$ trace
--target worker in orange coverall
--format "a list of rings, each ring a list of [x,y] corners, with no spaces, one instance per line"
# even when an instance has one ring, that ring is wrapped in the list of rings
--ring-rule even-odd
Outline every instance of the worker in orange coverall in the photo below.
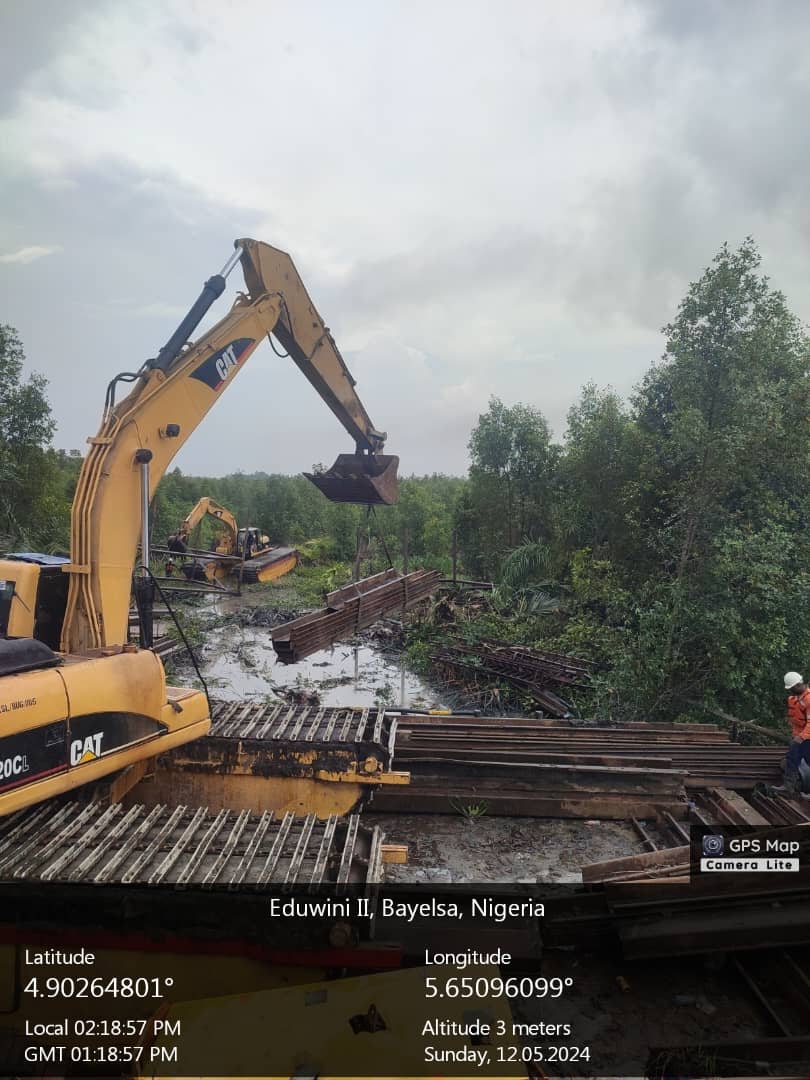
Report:
[[[800,765],[804,759],[810,765],[810,691],[799,672],[792,671],[785,674],[784,685],[789,695],[787,701],[787,716],[791,731],[791,740],[785,760],[784,777],[783,784],[770,790],[772,794],[794,796],[802,794],[802,784],[800,772]]]

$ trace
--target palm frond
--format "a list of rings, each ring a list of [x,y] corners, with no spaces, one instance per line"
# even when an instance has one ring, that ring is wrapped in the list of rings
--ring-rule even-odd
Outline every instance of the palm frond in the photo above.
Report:
[[[540,542],[527,542],[516,548],[505,557],[501,565],[500,579],[502,584],[514,589],[520,589],[548,575],[550,558],[548,548]]]

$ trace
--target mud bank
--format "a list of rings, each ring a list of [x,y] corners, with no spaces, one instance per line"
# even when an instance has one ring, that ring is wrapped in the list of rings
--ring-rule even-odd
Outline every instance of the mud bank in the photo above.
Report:
[[[457,816],[414,814],[374,814],[373,803],[362,814],[364,824],[379,826],[391,842],[408,846],[408,865],[387,865],[385,871],[386,880],[394,882],[481,883],[514,882],[581,883],[581,865],[642,852],[643,846],[629,823],[601,820],[592,824],[576,820],[536,819],[481,816],[474,819]]]

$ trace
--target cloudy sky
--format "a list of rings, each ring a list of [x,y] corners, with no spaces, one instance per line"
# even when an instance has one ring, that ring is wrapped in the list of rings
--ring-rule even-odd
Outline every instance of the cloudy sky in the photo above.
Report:
[[[293,0],[0,0],[0,38],[5,44],[0,80],[0,320],[19,328],[31,368],[46,374],[58,428],[55,445],[78,449],[97,428],[107,379],[155,354],[239,236],[252,236],[288,250],[355,376],[362,399],[407,472],[465,472],[469,431],[491,395],[538,406],[562,436],[566,412],[588,379],[626,393],[662,349],[661,327],[721,244],[756,237],[768,272],[801,318],[810,319],[810,146],[810,5],[802,0],[667,0],[558,3],[524,0]],[[294,472],[352,448],[343,430],[298,371],[264,344],[176,459],[185,472],[220,474],[239,469]]]

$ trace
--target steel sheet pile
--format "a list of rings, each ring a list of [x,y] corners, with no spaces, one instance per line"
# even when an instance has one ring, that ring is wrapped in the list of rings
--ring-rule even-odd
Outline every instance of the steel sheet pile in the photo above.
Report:
[[[397,737],[397,761],[418,774],[442,759],[515,763],[612,766],[674,768],[686,774],[687,787],[704,787],[720,784],[739,789],[752,789],[758,781],[778,782],[784,747],[745,746],[732,742],[728,732],[710,724],[625,722],[613,725],[522,717],[404,716],[399,721]]]
[[[721,784],[748,791],[759,782],[778,782],[784,748],[740,746],[714,725],[692,724],[657,725],[640,722],[598,726],[577,721],[511,717],[423,716],[406,715],[399,718],[396,745],[397,766],[408,770],[412,778],[407,790],[375,793],[374,807],[381,812],[453,813],[458,807],[482,802],[488,814],[625,819],[654,816],[665,810],[682,817],[687,807],[685,792]]]
[[[564,718],[572,714],[569,704],[548,687],[588,688],[593,667],[589,662],[575,657],[492,641],[485,641],[474,646],[459,642],[441,648],[432,655],[436,663],[473,677],[483,676],[490,681],[503,681],[529,693],[540,708],[552,717]]]
[[[440,572],[420,570],[404,576],[393,569],[364,579],[327,594],[327,605],[324,610],[307,614],[273,629],[272,638],[275,651],[283,663],[294,663],[319,650],[348,637],[387,615],[394,615],[411,608],[431,595],[440,585]]]

